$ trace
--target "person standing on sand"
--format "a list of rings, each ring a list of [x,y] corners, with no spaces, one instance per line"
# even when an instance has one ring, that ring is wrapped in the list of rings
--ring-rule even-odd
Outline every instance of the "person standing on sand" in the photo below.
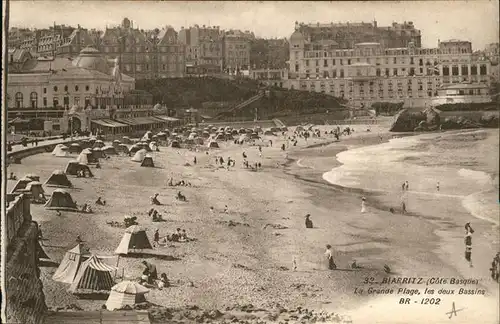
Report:
[[[156,229],[155,228],[154,237],[155,246],[159,246],[160,237],[159,232],[159,231],[160,230]]]
[[[334,261],[333,257],[333,253],[331,249],[332,248],[330,244],[326,245],[326,249],[325,253],[324,253],[327,259],[328,267],[329,270],[335,270],[337,267]]]
[[[366,211],[366,198],[364,197],[362,197],[361,209],[361,213],[365,213]]]
[[[305,220],[305,224],[306,228],[313,228],[313,223],[310,219],[310,214],[308,214],[304,217],[306,218]]]
[[[406,214],[407,210],[406,209],[406,195],[403,193],[401,196],[401,202],[402,214]]]
[[[440,182],[438,181],[436,185],[437,192],[438,191],[440,191]]]
[[[465,240],[465,259],[469,262],[469,266],[472,267],[473,267],[472,260],[471,261],[472,241],[472,235],[474,232],[474,231],[470,225],[470,223],[466,223],[465,226],[466,233]]]
[[[405,181],[405,190],[408,191],[409,189],[409,182],[407,181]]]

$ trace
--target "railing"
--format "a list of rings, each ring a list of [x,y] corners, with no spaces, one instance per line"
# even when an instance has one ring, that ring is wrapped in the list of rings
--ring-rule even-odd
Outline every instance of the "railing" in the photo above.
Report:
[[[24,194],[20,194],[13,199],[7,206],[6,220],[7,248],[13,239],[17,235],[19,230],[26,222],[30,222],[32,219],[30,211],[30,200],[28,196]]]

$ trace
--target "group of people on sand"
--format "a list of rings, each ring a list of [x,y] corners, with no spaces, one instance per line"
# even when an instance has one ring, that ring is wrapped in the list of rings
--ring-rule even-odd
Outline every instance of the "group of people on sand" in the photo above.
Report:
[[[154,208],[151,208],[148,212],[148,216],[151,217],[153,222],[159,222],[163,221],[162,215]]]
[[[90,204],[88,203],[84,203],[80,209],[81,212],[86,213],[93,213],[93,210]],[[96,199],[95,204],[95,205],[104,206],[106,206],[106,200],[103,200],[101,196],[100,196]],[[76,202],[75,203],[76,205]]]
[[[168,186],[192,186],[192,184],[191,183],[184,180],[176,181],[174,184],[174,181],[172,177],[171,177],[168,182]]]
[[[170,287],[170,282],[166,274],[162,273],[158,279],[158,274],[157,270],[156,265],[153,264],[144,260],[142,263],[145,267],[143,271],[140,279],[140,283],[146,286],[150,287],[155,285],[160,289],[166,288]]]

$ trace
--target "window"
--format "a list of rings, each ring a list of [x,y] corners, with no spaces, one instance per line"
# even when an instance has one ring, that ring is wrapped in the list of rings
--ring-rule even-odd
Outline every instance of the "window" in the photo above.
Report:
[[[458,66],[452,66],[452,74],[453,76],[457,76],[459,74],[459,70]]]
[[[16,109],[17,108],[19,109],[23,107],[23,94],[21,92],[17,92],[15,96]]]
[[[75,91],[79,91],[79,89],[78,85],[75,85]]]
[[[336,60],[334,58],[332,61],[332,65],[335,65],[336,64]]]
[[[74,97],[74,105],[79,106],[80,102],[80,97]]]
[[[410,59],[410,64],[414,65],[412,64],[414,64],[414,59],[412,56]]]
[[[53,107],[56,108],[59,106],[59,101],[57,97],[53,97]]]
[[[53,87],[54,92],[57,92],[58,91],[58,87],[56,86]]]
[[[381,76],[381,71],[378,67],[376,70],[376,76]]]
[[[350,65],[351,65],[351,59],[348,59],[348,60],[347,64]]]
[[[340,71],[340,77],[343,78],[344,78],[344,71],[342,68]]]
[[[448,76],[450,75],[449,66],[443,66],[443,76]]]
[[[393,64],[396,64],[397,62],[397,60],[395,56],[393,59]]]
[[[328,67],[328,60],[325,59],[324,62],[324,67]]]
[[[67,92],[68,91],[68,87],[66,84],[64,87],[64,91]]]
[[[299,66],[297,63],[295,66],[295,72],[298,72],[299,70]]]
[[[423,59],[419,59],[419,66],[423,66]]]
[[[461,68],[461,74],[464,75],[468,75],[468,66],[466,65],[462,65]]]
[[[86,91],[89,91],[90,88],[89,85],[86,85],[85,88]]]
[[[398,75],[398,70],[399,69],[395,68],[393,70],[393,75],[396,76]]]
[[[43,93],[46,94],[47,92],[47,88],[44,87],[43,89]]]
[[[307,67],[308,65],[309,67],[309,60],[307,60],[305,62]]]
[[[31,108],[33,109],[37,109],[37,93],[35,92],[31,92],[30,97]]]
[[[46,107],[47,107],[47,99],[45,96],[43,99],[43,106]]]
[[[333,69],[335,70],[332,70],[332,77],[335,78],[337,77],[337,70]]]
[[[485,75],[487,74],[487,70],[486,65],[482,64],[481,66],[480,64],[480,75]]]
[[[477,69],[477,65],[471,65],[471,75],[476,75],[478,74]]]
[[[385,76],[388,77],[390,72],[390,70],[391,69],[387,68],[385,70]]]

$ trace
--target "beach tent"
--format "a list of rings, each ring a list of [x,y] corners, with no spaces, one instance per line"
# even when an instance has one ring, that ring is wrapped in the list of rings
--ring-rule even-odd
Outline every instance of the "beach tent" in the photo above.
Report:
[[[43,259],[50,259],[50,258],[46,253],[44,249],[42,247],[39,240],[38,242],[37,240],[36,247],[36,252],[37,258],[38,260]]]
[[[26,177],[19,179],[15,186],[14,187],[11,191],[11,193],[12,193],[23,190],[24,189],[27,187],[28,183],[32,182],[33,180]]]
[[[176,140],[175,140],[171,142],[171,147],[174,148],[180,148],[180,145],[178,141]]]
[[[149,143],[149,147],[151,151],[156,151],[158,147],[157,142],[153,141]]]
[[[131,139],[127,136],[124,136],[122,139],[122,143],[125,144],[132,144],[132,143]]]
[[[247,129],[241,128],[238,130],[239,135],[240,134],[246,134],[247,131],[245,130]]]
[[[143,250],[148,250],[153,248],[150,242],[144,229],[137,225],[133,225],[128,227],[125,232],[119,245],[115,251],[116,254],[127,254],[135,251],[139,252]]]
[[[269,129],[265,131],[264,134],[264,135],[268,135],[275,136],[277,135],[275,134]]]
[[[251,139],[258,139],[261,137],[256,133],[255,132],[250,135]]]
[[[282,126],[284,127],[281,127],[281,131],[285,131],[284,132],[288,131],[288,128],[286,126]]]
[[[116,155],[118,154],[114,146],[106,146],[101,150],[107,155]]]
[[[104,158],[106,156],[102,148],[96,147],[95,146],[92,150],[92,156],[97,159],[100,158]]]
[[[91,150],[87,148],[87,149],[82,150],[82,151],[78,157],[77,160],[79,163],[87,165],[87,164],[96,163],[98,162],[98,159],[95,157],[94,156]]]
[[[249,140],[250,139],[249,135],[245,134],[241,134],[238,139],[239,142],[244,142]]]
[[[194,139],[190,138],[189,138],[185,140],[184,143],[190,145],[194,145],[195,143]]]
[[[101,140],[96,140],[93,145],[92,147],[95,148],[101,148],[105,146],[104,142]]]
[[[40,181],[40,176],[36,175],[32,173],[29,173],[25,175],[24,178],[27,178],[32,180],[33,181]]]
[[[166,140],[167,136],[168,135],[164,132],[160,132],[156,135],[158,139],[162,140]]]
[[[67,177],[65,173],[61,170],[54,170],[51,175],[47,180],[45,183],[46,186],[56,187],[67,188],[72,188],[73,186],[72,184]]]
[[[124,144],[119,144],[118,148],[117,146],[117,151],[120,152],[124,152],[122,153],[128,154],[129,152],[128,146]]]
[[[210,133],[208,131],[204,131],[202,134],[202,137],[205,138],[209,138],[210,137]]]
[[[281,129],[278,127],[272,127],[271,126],[270,131],[274,133],[279,132],[281,132]]]
[[[207,147],[210,148],[219,148],[219,146],[217,142],[213,141],[212,141],[208,143]]]
[[[111,288],[111,292],[107,300],[106,305],[106,310],[111,311],[122,308],[127,305],[132,307],[136,304],[146,302],[145,295],[150,290],[136,282],[130,281],[122,281]]]
[[[249,134],[251,134],[255,132],[251,129],[246,129],[246,133]]]
[[[152,135],[153,135],[151,131],[147,131],[143,136],[141,139],[141,141],[145,141],[146,142],[151,140],[152,139]]]
[[[66,146],[63,145],[59,146],[59,145],[53,150],[52,154],[57,157],[65,157],[69,156],[69,148]]]
[[[51,198],[49,199],[45,205],[45,208],[52,210],[68,210],[75,211],[77,210],[77,206],[75,202],[73,200],[70,194],[66,191],[62,189],[56,189],[52,194]]]
[[[146,150],[142,149],[138,151],[137,151],[133,157],[131,159],[132,161],[137,162],[142,162],[144,159],[146,155]]]
[[[51,154],[53,155],[57,155],[55,154],[60,151],[60,147],[65,146],[64,144],[57,144],[53,150]]]
[[[131,154],[135,154],[138,151],[142,149],[139,145],[135,144],[131,146],[129,150],[129,151]]]
[[[151,156],[145,156],[143,160],[142,159],[141,167],[153,167],[155,166],[153,160]]]
[[[121,143],[119,140],[115,140],[112,142],[112,146],[116,149],[118,148]]]
[[[89,257],[89,252],[82,243],[80,243],[70,250],[67,251],[64,256],[52,278],[55,281],[71,284],[74,280],[80,268],[82,262]]]
[[[302,126],[297,126],[295,129],[295,131],[301,132],[299,131],[304,131],[304,128]]]
[[[76,143],[72,143],[69,148],[69,153],[75,154],[74,153],[78,154],[83,150],[80,144]]]
[[[224,135],[225,134],[220,134],[216,135],[215,139],[218,140],[224,140],[226,139]]]
[[[24,192],[30,193],[33,199],[38,201],[40,199],[44,196],[45,192],[42,186],[42,183],[41,183],[37,181],[33,181],[29,183],[23,191]]]
[[[146,150],[147,152],[151,152],[152,150],[149,145],[148,143],[144,142],[141,142],[137,143],[138,147],[141,147],[139,148]]]
[[[74,294],[109,293],[114,284],[114,281],[112,277],[111,272],[116,270],[116,268],[105,263],[100,258],[95,255],[91,255],[87,260],[82,263],[78,272],[69,289],[70,292]]]
[[[64,172],[67,174],[76,176],[78,171],[82,171],[85,173],[86,177],[93,177],[93,174],[88,166],[84,164],[82,164],[75,160],[75,161],[69,161]]]
[[[204,139],[200,137],[198,137],[194,139],[194,143],[198,145],[203,145],[204,143]]]

